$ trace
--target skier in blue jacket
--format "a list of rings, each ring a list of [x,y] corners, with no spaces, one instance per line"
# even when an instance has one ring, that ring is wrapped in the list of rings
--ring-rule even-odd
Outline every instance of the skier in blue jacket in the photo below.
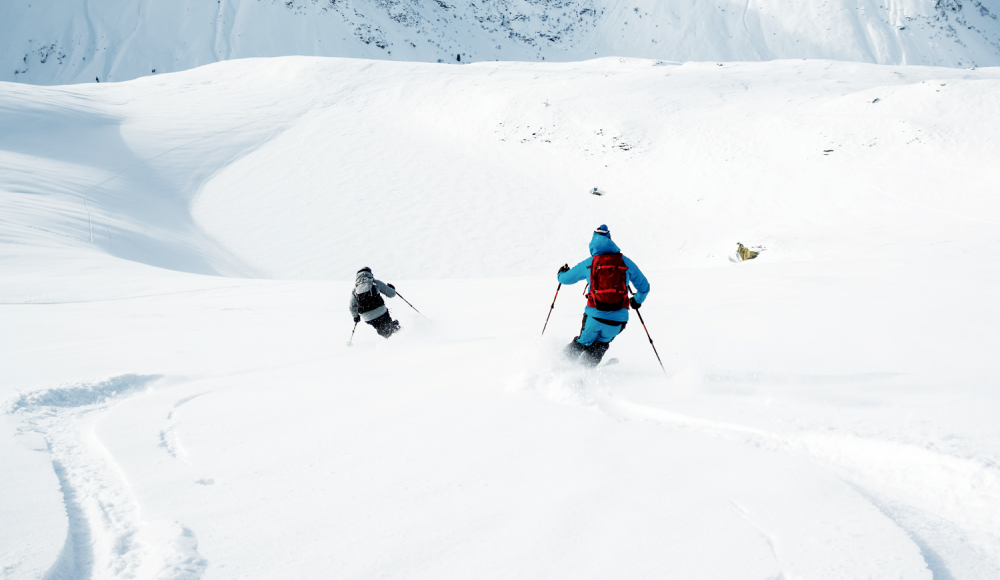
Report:
[[[595,366],[601,361],[611,342],[624,328],[629,318],[628,308],[639,309],[650,289],[648,281],[635,263],[623,255],[617,245],[611,240],[608,227],[603,224],[594,231],[589,247],[591,256],[571,268],[566,264],[559,269],[557,277],[561,284],[571,285],[583,280],[589,281],[588,303],[584,313],[581,332],[566,348],[567,355],[590,366]],[[636,291],[632,298],[628,298],[628,283],[633,283]]]

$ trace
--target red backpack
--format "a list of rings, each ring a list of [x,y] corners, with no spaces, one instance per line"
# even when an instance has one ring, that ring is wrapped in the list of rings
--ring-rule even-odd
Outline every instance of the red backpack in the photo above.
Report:
[[[613,311],[628,308],[629,304],[627,288],[627,272],[628,268],[624,261],[621,253],[594,255],[590,269],[590,286],[587,296],[587,305],[602,311]]]

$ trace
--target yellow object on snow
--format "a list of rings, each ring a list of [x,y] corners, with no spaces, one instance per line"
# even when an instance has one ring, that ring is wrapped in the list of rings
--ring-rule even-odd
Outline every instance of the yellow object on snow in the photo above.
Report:
[[[756,251],[752,251],[744,246],[740,243],[738,243],[738,247],[737,254],[742,262],[744,261],[756,258],[760,253]]]

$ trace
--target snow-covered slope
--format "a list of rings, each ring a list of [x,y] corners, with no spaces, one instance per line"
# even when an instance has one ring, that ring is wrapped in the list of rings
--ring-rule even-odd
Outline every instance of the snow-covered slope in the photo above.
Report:
[[[44,84],[118,81],[182,70],[227,59],[268,56],[311,55],[454,63],[494,60],[569,61],[608,56],[636,57],[680,61],[749,61],[802,58],[959,67],[1000,65],[1000,4],[995,0],[825,0],[787,2],[776,0],[713,3],[694,0],[537,0],[381,0],[369,3],[350,0],[203,0],[94,2],[87,0],[10,0],[0,4],[0,80]]]
[[[235,61],[122,83],[55,87],[0,83],[0,465],[0,574],[12,578],[694,578],[992,578],[1000,575],[1000,400],[996,386],[1000,221],[1000,68],[966,70],[817,61],[665,64],[654,60],[608,58],[579,63],[476,63],[468,66],[294,57]],[[544,338],[537,339],[556,288],[555,268],[584,258],[592,229],[601,222],[651,279],[652,291],[641,311],[668,373],[665,378],[636,319],[610,347],[622,363],[592,372],[571,368],[557,352],[580,329],[581,286],[563,287]],[[367,264],[433,321],[390,299],[405,332],[385,342],[362,324],[353,336],[346,306],[351,277]],[[755,261],[731,261],[736,242],[767,248]]]
[[[44,89],[8,83],[0,145],[12,156],[5,177],[9,190],[34,194],[11,197],[23,219],[9,219],[4,238],[36,244],[43,225],[49,243],[77,245],[160,267],[199,273],[298,279],[351,279],[359,257],[374,268],[391,264],[399,276],[429,278],[538,275],[551,269],[551,258],[535,249],[572,254],[592,221],[625,221],[633,225],[617,234],[626,245],[657,245],[671,250],[644,256],[652,269],[725,264],[737,241],[765,243],[769,262],[835,257],[847,246],[870,248],[869,238],[887,227],[900,230],[899,242],[919,242],[907,228],[938,214],[979,223],[1000,223],[995,173],[981,171],[995,160],[1000,133],[991,120],[1000,108],[996,69],[962,70],[807,61],[765,63],[668,65],[647,60],[603,59],[574,64],[481,63],[461,68],[424,64],[306,58],[244,60],[123,85]],[[500,214],[518,216],[516,231],[488,226]],[[595,186],[607,195],[589,195]]]

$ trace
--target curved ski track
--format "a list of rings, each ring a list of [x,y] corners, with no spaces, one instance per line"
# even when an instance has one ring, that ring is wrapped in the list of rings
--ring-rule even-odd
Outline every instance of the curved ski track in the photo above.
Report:
[[[513,388],[533,390],[556,403],[595,408],[616,420],[627,421],[646,421],[789,455],[807,460],[850,485],[906,533],[917,546],[936,580],[952,580],[961,568],[961,577],[980,578],[1000,578],[1000,561],[989,555],[990,547],[1000,544],[1000,466],[972,458],[957,457],[910,444],[845,434],[802,431],[779,433],[686,415],[616,397],[610,391],[601,372],[588,376],[550,372],[520,378]],[[922,481],[925,485],[913,486],[914,481]]]
[[[174,521],[142,521],[137,503],[120,469],[94,433],[96,421],[113,406],[129,396],[139,394],[161,376],[125,374],[97,382],[72,384],[23,394],[5,403],[4,410],[22,420],[20,430],[36,432],[45,437],[64,499],[69,528],[61,554],[45,576],[45,580],[96,580],[126,578],[151,578],[177,580],[199,580],[208,564],[197,551],[197,542],[193,532]]]

